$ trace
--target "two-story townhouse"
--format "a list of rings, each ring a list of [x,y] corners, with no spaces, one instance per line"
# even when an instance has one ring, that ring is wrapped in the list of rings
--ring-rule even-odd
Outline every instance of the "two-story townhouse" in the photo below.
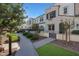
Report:
[[[44,13],[43,15],[41,15],[35,18],[37,24],[39,24],[39,28],[43,30],[44,31],[46,31],[45,27],[46,28],[45,22],[46,24],[45,20],[45,16],[46,17]]]
[[[69,22],[70,20],[70,23],[74,23],[74,26],[72,30],[79,30],[79,4],[77,3],[64,3],[66,4],[62,3],[58,3],[60,4],[55,4],[55,6],[50,8],[45,11],[46,18],[46,22],[47,26],[46,24],[47,28],[46,26],[48,32],[52,32],[51,31],[56,33],[60,33],[61,32],[60,25],[62,21],[65,22],[63,21],[68,21]]]
[[[61,25],[62,21],[65,22],[63,21],[68,21],[69,22],[70,20],[70,24],[73,24],[74,26],[71,30],[71,31],[74,30],[79,30],[79,3],[58,3],[53,6],[53,7],[46,9],[44,14],[39,16],[35,18],[31,18],[27,21],[29,29],[30,27],[31,29],[32,24],[35,23],[39,24],[40,28],[43,28],[45,32],[49,32],[60,33],[61,31]]]
[[[27,29],[31,29],[32,28],[32,24],[35,23],[35,19],[33,18],[29,18],[27,21]]]

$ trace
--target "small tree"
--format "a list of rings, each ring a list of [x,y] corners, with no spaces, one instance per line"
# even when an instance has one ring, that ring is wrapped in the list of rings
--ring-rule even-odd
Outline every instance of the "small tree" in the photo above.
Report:
[[[63,22],[64,27],[65,31],[65,36],[66,34],[65,39],[66,37],[66,42],[70,42],[70,28],[71,30],[74,26],[73,27],[74,23],[74,19],[71,24],[69,19],[69,21],[65,20],[67,21]],[[69,41],[68,38],[68,29],[69,31]]]

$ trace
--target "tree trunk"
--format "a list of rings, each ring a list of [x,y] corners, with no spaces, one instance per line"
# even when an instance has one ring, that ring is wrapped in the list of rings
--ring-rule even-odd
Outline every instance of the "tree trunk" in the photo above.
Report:
[[[70,41],[70,20],[69,22],[69,43]]]
[[[2,45],[2,36],[1,38],[2,32],[3,32],[1,26],[0,28],[0,45]]]
[[[11,41],[12,43],[10,35],[9,37],[9,55],[12,55],[12,46]]]
[[[11,36],[9,34],[9,56],[12,55],[12,45]],[[10,28],[9,32],[11,33],[12,32],[12,28]]]
[[[0,34],[0,45],[2,45],[2,38]]]
[[[66,31],[66,43],[67,41],[67,29]]]
[[[67,29],[66,31],[66,46],[67,44],[68,37],[67,34]]]

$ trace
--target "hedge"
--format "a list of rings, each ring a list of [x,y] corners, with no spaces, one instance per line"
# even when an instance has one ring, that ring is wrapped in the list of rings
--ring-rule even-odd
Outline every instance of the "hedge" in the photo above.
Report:
[[[39,35],[38,34],[34,34],[27,32],[23,33],[23,35],[24,35],[28,38],[32,40],[36,40],[39,39]]]
[[[74,30],[70,33],[75,34],[79,34],[79,30]]]

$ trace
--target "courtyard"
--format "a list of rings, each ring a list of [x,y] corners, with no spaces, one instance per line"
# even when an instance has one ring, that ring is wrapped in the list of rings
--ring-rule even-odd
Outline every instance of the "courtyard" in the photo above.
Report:
[[[69,4],[71,3],[65,4],[51,4],[53,3],[49,4],[50,3],[42,4],[35,4],[33,3],[32,5],[34,6],[30,6],[31,4],[25,4],[27,3],[21,4],[23,3],[19,4],[17,3],[16,5],[15,3],[11,4],[2,3],[1,5],[0,3],[0,13],[1,11],[0,18],[0,56],[79,56],[79,14],[79,10],[73,10],[78,8],[79,4],[73,4],[75,3]],[[26,8],[27,6],[31,8],[34,8],[32,12],[33,12],[32,14],[29,8]],[[40,10],[38,7],[34,7],[37,6],[35,5],[40,6],[40,7]],[[49,8],[46,6],[51,6],[51,8]],[[37,13],[38,15],[34,16],[36,15],[33,13]],[[75,11],[76,13],[72,13]],[[45,7],[41,7],[41,6],[43,6]],[[76,6],[75,7],[75,8],[72,7]],[[41,13],[45,12],[44,13],[44,14]],[[77,13],[78,11],[78,14],[75,14]],[[67,6],[69,7],[66,7]],[[62,8],[63,7],[65,8]],[[46,9],[47,8],[49,9]],[[40,12],[41,11],[43,12]],[[27,13],[29,14],[26,14]],[[32,15],[29,15],[30,14]]]

